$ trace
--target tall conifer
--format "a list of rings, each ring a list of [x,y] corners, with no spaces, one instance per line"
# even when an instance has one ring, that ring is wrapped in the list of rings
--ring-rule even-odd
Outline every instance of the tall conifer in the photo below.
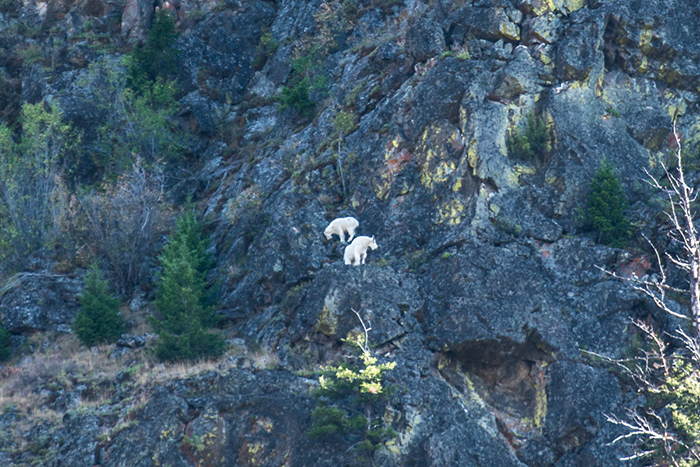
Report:
[[[156,293],[155,307],[159,315],[152,319],[153,326],[161,338],[155,351],[161,359],[170,361],[179,360],[193,360],[210,357],[218,357],[223,351],[224,343],[219,336],[207,332],[206,329],[215,326],[218,320],[214,312],[214,295],[207,283],[206,275],[213,265],[211,257],[207,251],[208,243],[203,234],[202,228],[189,207],[178,221],[175,233],[163,250],[160,260],[163,269]]]

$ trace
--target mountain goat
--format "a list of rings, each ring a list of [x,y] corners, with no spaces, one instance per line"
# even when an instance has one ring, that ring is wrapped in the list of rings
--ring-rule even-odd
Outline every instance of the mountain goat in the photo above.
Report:
[[[340,237],[341,242],[345,243],[345,231],[350,235],[348,241],[352,241],[355,234],[355,230],[360,223],[353,217],[347,217],[343,218],[338,218],[333,220],[324,231],[324,234],[329,241],[334,233]]]
[[[374,237],[358,236],[352,243],[345,248],[344,255],[344,263],[347,265],[354,265],[358,266],[361,264],[365,264],[365,260],[367,255],[367,249],[370,248],[375,251],[378,247]]]

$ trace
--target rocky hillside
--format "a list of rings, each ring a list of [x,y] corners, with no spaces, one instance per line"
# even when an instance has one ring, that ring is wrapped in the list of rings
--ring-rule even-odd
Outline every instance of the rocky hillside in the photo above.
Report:
[[[638,277],[656,272],[653,253],[641,235],[664,247],[663,201],[644,181],[671,160],[680,139],[692,162],[700,143],[700,8],[695,0],[173,0],[167,3],[142,0],[0,0],[0,118],[17,132],[27,103],[60,109],[65,134],[76,134],[54,172],[56,181],[55,230],[23,254],[4,243],[0,315],[15,354],[0,370],[0,465],[85,466],[380,466],[579,467],[635,465],[618,459],[630,454],[630,445],[609,443],[623,432],[605,418],[645,404],[630,384],[588,352],[615,358],[629,356],[641,345],[629,319],[640,318],[669,331],[678,323],[624,283],[611,279],[600,268]],[[155,361],[150,320],[160,267],[159,255],[187,198],[192,198],[204,221],[217,265],[209,279],[219,284],[219,332],[228,342],[225,356],[213,362],[167,365]],[[371,351],[380,362],[397,364],[384,375],[388,396],[375,406],[381,426],[394,430],[369,451],[356,448],[363,436],[351,432],[312,437],[320,368],[352,357],[353,346],[345,338],[364,329],[354,309],[367,325]],[[137,98],[124,93],[124,60],[145,44],[157,8],[169,11],[176,24],[172,103],[141,107]],[[87,265],[99,260],[119,295],[130,329],[116,344],[81,348],[71,330]],[[624,249],[603,245],[585,221],[591,181],[605,158],[613,164],[627,197],[632,234]],[[358,235],[374,236],[378,245],[359,268],[343,264],[344,245],[322,234],[330,220],[347,215],[359,219]],[[523,148],[529,122],[543,124],[538,147]]]

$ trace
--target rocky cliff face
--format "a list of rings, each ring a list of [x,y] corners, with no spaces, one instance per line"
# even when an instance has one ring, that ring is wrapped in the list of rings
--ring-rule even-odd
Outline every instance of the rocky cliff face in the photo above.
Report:
[[[625,285],[608,279],[599,267],[642,276],[650,266],[641,241],[627,251],[598,245],[580,226],[590,181],[604,157],[615,164],[630,202],[630,216],[638,232],[657,237],[658,201],[642,181],[676,148],[670,125],[675,119],[685,147],[695,151],[700,140],[700,54],[697,47],[700,12],[695,0],[539,0],[207,1],[176,0],[162,7],[174,10],[179,30],[178,124],[192,133],[199,171],[182,191],[194,194],[209,217],[222,294],[218,309],[237,351],[199,375],[162,377],[146,383],[131,375],[148,334],[99,351],[124,370],[113,378],[84,372],[57,388],[37,387],[43,409],[66,415],[47,420],[28,418],[10,406],[0,417],[8,435],[0,438],[0,464],[11,465],[189,466],[194,465],[334,466],[354,463],[389,466],[619,466],[626,446],[607,445],[618,433],[604,418],[638,403],[608,368],[589,359],[582,349],[613,357],[624,356],[634,344],[628,318],[646,316],[662,325],[669,319]],[[4,108],[17,101],[58,101],[75,125],[89,127],[89,106],[77,89],[89,64],[124,51],[145,35],[154,13],[153,1],[7,2],[2,18]],[[348,453],[346,443],[308,438],[316,378],[309,372],[348,353],[343,338],[360,327],[354,309],[371,323],[370,341],[381,359],[397,362],[388,379],[398,390],[388,404],[387,421],[399,435],[367,460]],[[1,289],[0,316],[17,339],[37,331],[66,332],[76,310],[77,279],[27,272]],[[379,246],[359,268],[343,265],[343,245],[325,239],[322,232],[331,219],[352,215],[359,220],[358,234],[375,236]],[[552,148],[530,159],[509,155],[508,137],[524,128],[530,113],[543,118],[550,132]],[[274,97],[306,78],[314,114],[304,115]],[[8,50],[32,46],[57,58],[52,69],[16,59]],[[25,345],[37,353],[50,354],[58,344]],[[353,123],[341,131],[337,117],[342,111]],[[145,313],[143,299],[136,297],[133,313]],[[22,367],[7,367],[7,379]]]

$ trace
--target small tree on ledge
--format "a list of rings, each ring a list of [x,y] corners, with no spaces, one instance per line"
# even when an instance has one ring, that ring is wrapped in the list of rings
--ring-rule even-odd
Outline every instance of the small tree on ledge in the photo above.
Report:
[[[85,277],[85,291],[78,297],[81,305],[80,309],[73,324],[72,328],[82,344],[89,347],[99,344],[115,342],[125,331],[124,321],[119,312],[119,300],[108,292],[108,281],[101,279],[101,273],[97,265],[93,264],[90,270]]]
[[[313,427],[307,432],[310,437],[342,436],[346,441],[355,442],[347,449],[356,448],[361,451],[372,453],[387,441],[396,437],[396,432],[389,426],[385,426],[382,420],[384,406],[380,403],[390,392],[384,384],[384,374],[395,367],[395,362],[377,364],[377,358],[371,355],[368,340],[368,333],[371,327],[367,327],[358,312],[354,311],[363,326],[364,334],[350,335],[345,341],[360,349],[360,362],[350,360],[335,366],[331,365],[323,368],[319,379],[320,387],[313,392],[318,400],[318,406],[312,411]]]
[[[615,173],[614,167],[608,160],[604,158],[590,185],[590,194],[588,199],[587,216],[591,228],[598,233],[598,241],[606,245],[618,248],[624,247],[629,239],[630,229],[630,223],[625,214],[627,202],[620,180]]]

